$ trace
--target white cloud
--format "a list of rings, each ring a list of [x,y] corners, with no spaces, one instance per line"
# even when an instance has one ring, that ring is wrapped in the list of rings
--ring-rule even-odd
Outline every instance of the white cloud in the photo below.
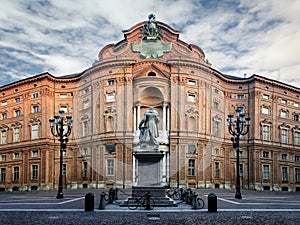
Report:
[[[128,29],[141,21],[145,21],[150,13],[154,13],[157,19],[181,31],[180,39],[188,43],[195,44],[204,50],[206,56],[215,68],[226,74],[241,76],[246,72],[248,76],[254,73],[300,86],[300,59],[299,55],[300,25],[300,2],[296,0],[265,0],[226,0],[222,1],[178,0],[143,1],[137,0],[69,0],[29,1],[16,0],[1,2],[0,17],[0,48],[4,49],[0,55],[0,73],[16,79],[35,75],[48,70],[56,76],[81,72],[92,64],[98,53],[105,45],[118,42],[123,38],[122,30]]]

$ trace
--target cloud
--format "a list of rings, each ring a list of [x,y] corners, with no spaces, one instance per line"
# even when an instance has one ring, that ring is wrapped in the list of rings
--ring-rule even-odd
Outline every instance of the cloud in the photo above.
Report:
[[[146,1],[134,0],[130,1],[120,0],[67,0],[29,1],[16,0],[1,2],[0,25],[0,73],[3,75],[0,80],[0,85],[48,71],[57,76],[80,72],[91,66],[100,51],[105,45],[119,42],[123,37],[122,30],[128,29],[139,22],[147,20],[147,16],[151,13],[155,14],[157,19],[180,31],[180,39],[188,43],[195,44],[202,48],[213,67],[224,73],[239,76],[257,74],[273,79],[278,79],[293,85],[300,86],[299,76],[300,70],[299,46],[300,34],[299,28],[300,20],[299,14],[300,8],[300,3],[296,0],[277,1],[243,0],[206,1],[198,0],[174,0]]]

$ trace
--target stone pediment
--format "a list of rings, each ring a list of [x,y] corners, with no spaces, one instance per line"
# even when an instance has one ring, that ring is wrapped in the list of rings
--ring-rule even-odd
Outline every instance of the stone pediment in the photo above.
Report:
[[[150,73],[152,72],[156,74],[156,77],[159,77],[168,79],[170,78],[170,74],[168,72],[164,71],[162,71],[159,67],[154,64],[149,65],[145,66],[142,70],[136,71],[138,72],[134,74],[134,77],[137,78],[145,77]]]

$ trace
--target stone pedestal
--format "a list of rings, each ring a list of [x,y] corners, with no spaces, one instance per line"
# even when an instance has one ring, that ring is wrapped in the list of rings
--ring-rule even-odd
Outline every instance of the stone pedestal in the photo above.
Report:
[[[163,158],[164,154],[158,151],[140,151],[133,154],[138,161],[138,169],[137,186],[161,186],[161,167],[160,160]]]

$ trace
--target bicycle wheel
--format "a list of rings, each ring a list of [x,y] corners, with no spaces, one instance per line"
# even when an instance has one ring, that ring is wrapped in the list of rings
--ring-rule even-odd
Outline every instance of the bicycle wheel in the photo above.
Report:
[[[134,210],[138,208],[139,204],[139,202],[135,199],[128,199],[127,203],[127,207],[131,210]]]
[[[197,198],[197,208],[200,209],[204,208],[204,206],[205,204],[203,199],[199,198]]]
[[[178,192],[174,192],[172,196],[173,199],[175,200],[179,200],[180,198],[180,193]]]
[[[150,198],[150,208],[148,209],[153,210],[154,209],[155,203],[154,199],[152,198]],[[145,199],[142,203],[142,207],[145,209],[147,209],[147,206],[146,201]]]

